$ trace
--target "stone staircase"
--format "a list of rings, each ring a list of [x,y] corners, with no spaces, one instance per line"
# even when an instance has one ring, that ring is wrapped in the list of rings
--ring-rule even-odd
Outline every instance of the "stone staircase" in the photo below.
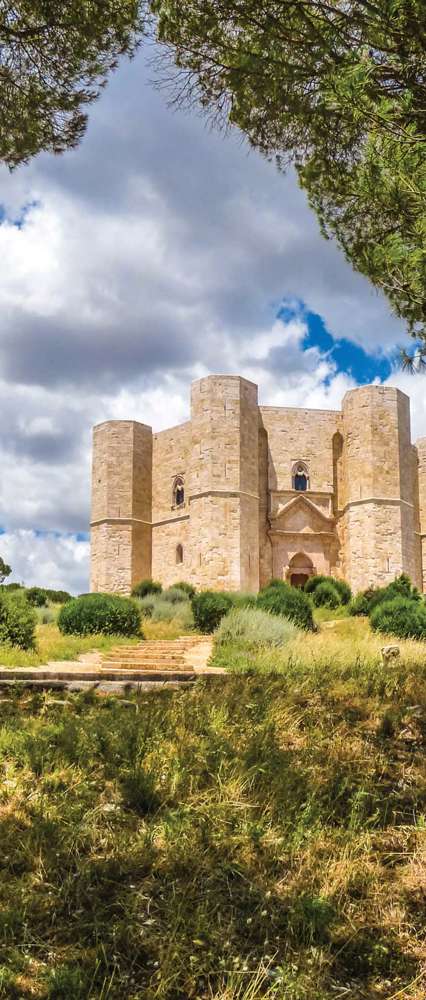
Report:
[[[195,636],[184,636],[175,640],[146,640],[135,646],[123,646],[115,648],[102,656],[100,670],[101,674],[113,674],[125,675],[131,680],[137,676],[145,680],[195,680],[196,672],[206,667],[211,651],[211,640]]]
[[[9,688],[18,682],[32,688],[83,690],[94,686],[99,692],[121,692],[127,689],[154,689],[164,685],[173,686],[193,684],[199,674],[223,674],[224,670],[207,667],[212,647],[212,640],[202,636],[185,636],[175,640],[163,640],[145,641],[133,646],[117,646],[105,654],[97,652],[82,655],[77,662],[51,662],[45,666],[34,668],[0,668],[0,689]]]

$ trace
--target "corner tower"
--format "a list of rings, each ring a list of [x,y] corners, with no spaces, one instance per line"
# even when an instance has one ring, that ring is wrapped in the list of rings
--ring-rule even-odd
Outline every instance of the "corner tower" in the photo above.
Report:
[[[416,531],[416,501],[413,470],[414,451],[411,441],[409,397],[395,388],[380,386],[367,386],[347,392],[343,402],[344,452],[344,508],[345,570],[354,592],[370,585],[379,586],[387,583],[403,572],[407,573],[416,585],[421,586],[419,540]]]
[[[191,579],[201,588],[257,591],[259,587],[259,422],[257,386],[241,377],[231,376],[209,376],[193,383],[191,398],[191,424],[192,432],[189,485],[190,503],[190,544],[192,568]]]
[[[128,594],[136,582],[151,575],[152,495],[152,431],[150,427],[133,421],[109,421],[96,426],[93,435],[91,542],[91,590],[97,592],[112,592]]]
[[[420,546],[422,570],[423,592],[426,592],[426,438],[422,438],[416,442],[416,450],[418,461],[418,482],[419,504],[419,542]]]

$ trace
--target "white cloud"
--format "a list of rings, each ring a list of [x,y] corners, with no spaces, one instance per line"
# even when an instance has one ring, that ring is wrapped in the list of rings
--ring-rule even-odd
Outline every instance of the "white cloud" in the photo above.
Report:
[[[13,573],[7,582],[21,582],[28,586],[37,585],[53,589],[65,589],[72,593],[84,592],[87,588],[87,570],[89,555],[89,542],[79,541],[76,536],[59,536],[53,533],[39,534],[31,530],[21,529],[0,535],[0,547],[3,559],[12,567]]]

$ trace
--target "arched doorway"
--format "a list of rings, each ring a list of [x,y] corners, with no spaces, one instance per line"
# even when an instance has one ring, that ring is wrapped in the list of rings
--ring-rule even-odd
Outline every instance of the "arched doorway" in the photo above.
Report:
[[[304,553],[297,553],[291,560],[287,569],[286,578],[291,585],[300,589],[303,588],[309,577],[315,574],[314,567],[310,558]]]

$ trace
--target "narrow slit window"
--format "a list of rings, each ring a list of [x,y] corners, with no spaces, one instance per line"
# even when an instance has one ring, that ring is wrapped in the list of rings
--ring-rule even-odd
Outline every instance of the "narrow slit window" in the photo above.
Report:
[[[179,543],[176,548],[176,564],[179,565],[183,563],[183,546]]]

